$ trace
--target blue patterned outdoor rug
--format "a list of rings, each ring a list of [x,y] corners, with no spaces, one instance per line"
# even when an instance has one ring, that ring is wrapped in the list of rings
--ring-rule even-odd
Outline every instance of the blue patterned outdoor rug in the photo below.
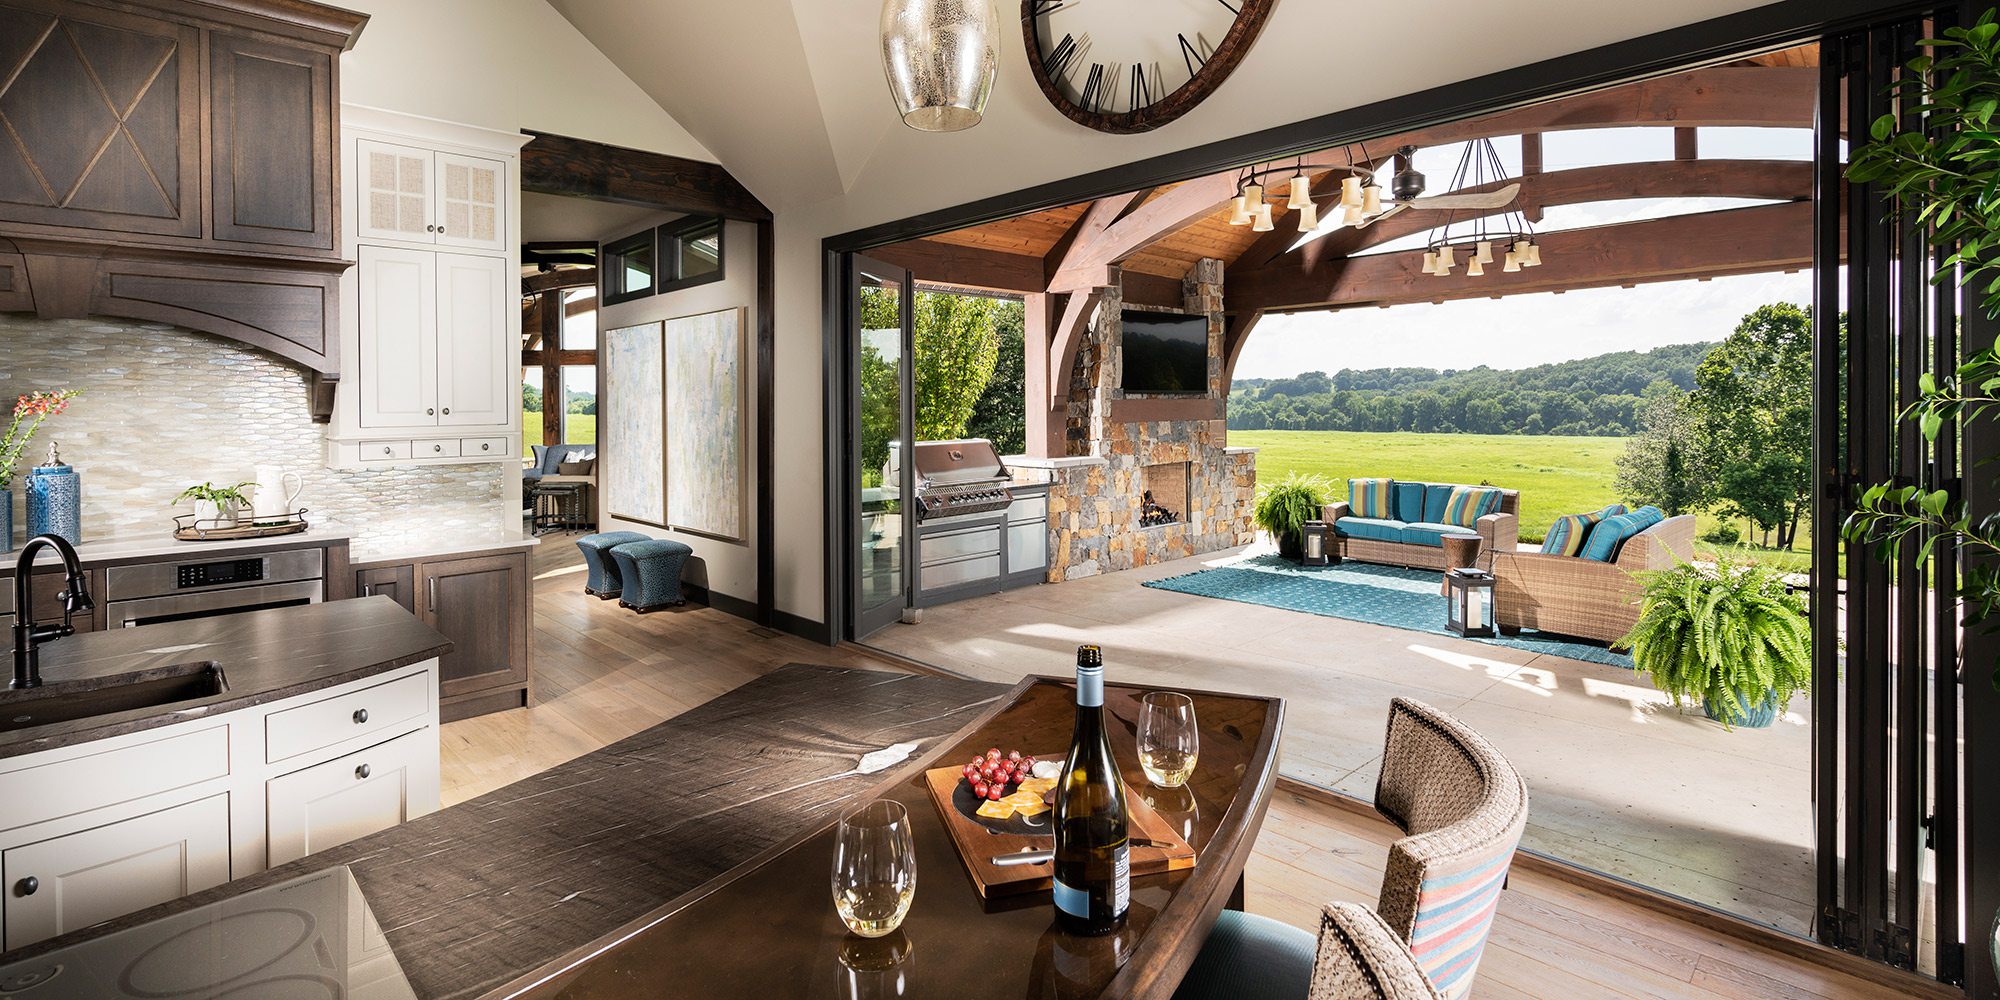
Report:
[[[1438,592],[1439,572],[1352,562],[1321,568],[1306,568],[1274,554],[1265,554],[1180,576],[1145,582],[1145,586],[1180,593],[1235,601],[1440,635],[1453,635],[1446,626],[1446,599]],[[1475,641],[1631,669],[1635,667],[1629,655],[1598,646],[1526,630],[1515,636],[1498,636]]]

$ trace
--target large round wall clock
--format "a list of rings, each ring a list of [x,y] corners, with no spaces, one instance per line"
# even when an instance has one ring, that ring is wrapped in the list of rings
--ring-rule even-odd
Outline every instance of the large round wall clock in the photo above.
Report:
[[[1072,121],[1100,131],[1119,134],[1144,132],[1172,122],[1205,99],[1229,76],[1260,32],[1276,0],[1022,0],[1023,33],[1032,72],[1047,100]]]

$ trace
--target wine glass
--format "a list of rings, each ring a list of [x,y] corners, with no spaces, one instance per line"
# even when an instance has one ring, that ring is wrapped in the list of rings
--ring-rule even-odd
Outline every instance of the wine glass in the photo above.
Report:
[[[1195,769],[1199,751],[1194,706],[1190,697],[1176,692],[1150,692],[1143,697],[1137,733],[1137,741],[1142,768],[1152,783],[1163,788],[1178,788],[1184,785]]]
[[[884,798],[868,803],[842,819],[838,825],[832,876],[832,893],[837,911],[851,932],[865,938],[877,938],[894,932],[904,921],[913,900],[916,880],[915,850],[906,809],[899,803]]]

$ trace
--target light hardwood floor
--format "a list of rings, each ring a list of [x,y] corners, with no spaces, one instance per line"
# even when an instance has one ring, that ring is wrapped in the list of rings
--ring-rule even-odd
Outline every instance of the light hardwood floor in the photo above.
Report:
[[[565,536],[552,536],[534,552],[536,599],[534,649],[538,691],[534,706],[443,726],[444,802],[449,805],[522,778],[651,726],[789,661],[899,670],[896,664],[852,648],[832,649],[756,628],[723,613],[698,608],[639,617],[584,595],[574,547]],[[1912,985],[1889,986],[1852,974],[1837,963],[1796,957],[1517,865],[1500,908],[1473,993],[1481,1000],[1596,998],[1887,998],[1917,995]],[[1322,903],[1338,899],[1374,903],[1394,829],[1378,819],[1286,791],[1275,796],[1247,873],[1249,910],[1312,929]]]

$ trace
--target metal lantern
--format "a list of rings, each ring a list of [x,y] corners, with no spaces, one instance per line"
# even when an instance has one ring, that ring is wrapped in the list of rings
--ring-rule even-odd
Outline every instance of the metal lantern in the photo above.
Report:
[[[997,65],[998,23],[989,0],[884,0],[880,24],[883,63],[889,87],[905,124],[920,130],[943,132],[963,130],[979,123],[992,88]]]
[[[1330,564],[1331,542],[1330,526],[1324,521],[1314,520],[1304,523],[1302,530],[1302,565],[1308,567],[1323,567]]]
[[[1453,633],[1468,637],[1490,637],[1495,635],[1493,598],[1494,578],[1490,573],[1476,570],[1453,569],[1446,574],[1447,596],[1447,626]]]

